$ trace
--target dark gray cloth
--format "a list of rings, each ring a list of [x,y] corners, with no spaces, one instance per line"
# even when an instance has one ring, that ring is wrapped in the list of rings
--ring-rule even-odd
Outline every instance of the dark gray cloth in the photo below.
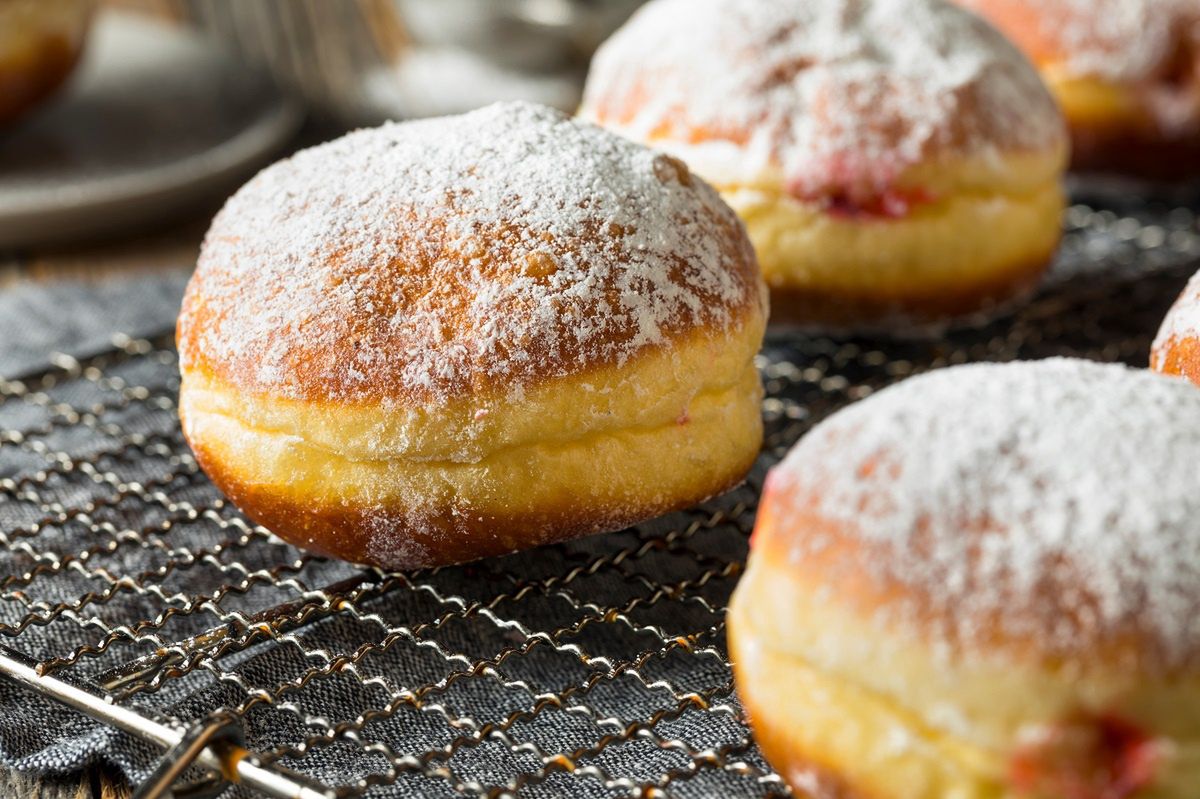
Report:
[[[152,715],[194,724],[218,707],[240,705],[249,745],[331,786],[345,786],[397,771],[367,791],[373,795],[445,795],[475,793],[521,779],[522,795],[617,796],[678,770],[672,789],[681,795],[757,795],[779,789],[741,722],[724,656],[723,609],[744,557],[755,491],[746,487],[704,507],[619,533],[461,568],[394,578],[391,590],[360,604],[357,613],[333,613],[267,642],[239,632],[232,650],[123,702]],[[0,523],[9,540],[1,552],[0,621],[10,632],[30,614],[50,619],[0,641],[38,660],[77,654],[57,675],[85,681],[177,641],[365,574],[354,566],[311,558],[246,525],[191,463],[175,418],[176,368],[166,341],[146,356],[102,356],[94,373],[86,356],[107,349],[114,333],[150,334],[171,329],[184,276],[174,273],[101,283],[22,287],[0,297],[0,332],[12,344],[0,358],[0,375],[25,378],[21,394],[1,398],[0,428],[21,435],[0,449]],[[29,772],[59,774],[99,762],[139,782],[162,754],[155,748],[0,679],[0,763]],[[83,373],[39,375],[51,350],[84,358]],[[233,586],[207,609],[187,605],[194,597],[212,597]],[[577,760],[575,777],[563,774],[561,755]],[[336,658],[353,658],[353,670],[328,668]],[[720,523],[734,509],[737,524]]]
[[[173,326],[190,269],[172,269],[159,273],[147,273],[96,282],[66,281],[48,284],[24,283],[0,293],[0,340],[5,344],[0,350],[0,375],[11,376],[47,365],[47,355],[55,351],[83,356],[109,346],[113,335],[119,333],[137,336],[161,332]]]
[[[478,794],[510,788],[525,796],[618,796],[655,785],[675,796],[753,796],[784,790],[753,742],[733,688],[725,644],[724,611],[745,559],[763,473],[811,424],[843,405],[916,371],[967,361],[1071,355],[1144,364],[1153,332],[1200,256],[1194,213],[1180,209],[1120,217],[1075,208],[1056,270],[1035,299],[1006,316],[933,337],[873,341],[772,333],[760,362],[766,387],[764,453],[745,485],[699,507],[611,534],[459,567],[388,577],[304,554],[247,523],[199,472],[180,435],[174,404],[178,376],[169,339],[84,361],[81,369],[37,374],[51,349],[85,355],[102,350],[114,332],[170,330],[182,282],[178,273],[103,284],[24,288],[0,297],[0,375],[25,377],[0,389],[0,643],[53,666],[62,677],[97,683],[135,659],[176,651],[182,656],[112,690],[121,705],[179,724],[195,724],[219,708],[236,710],[250,748],[328,785],[379,796]],[[160,751],[0,679],[0,764],[40,773],[62,773],[101,761],[136,782],[148,775]],[[184,651],[179,645],[195,635],[202,644]]]
[[[145,273],[98,281],[67,280],[49,283],[23,282],[0,294],[0,377],[15,378],[47,367],[53,352],[82,358],[111,347],[114,334],[137,336],[160,334],[172,327],[190,268],[169,268],[157,273]],[[114,731],[90,723],[79,714],[43,700],[0,679],[0,712],[6,721],[0,724],[0,763],[19,770],[0,779],[0,794],[25,795],[37,789],[47,796],[75,795],[79,781],[34,781],[30,775],[71,773],[96,760],[99,752],[122,774],[144,773],[157,756],[153,750]],[[0,530],[8,530],[13,523],[14,504],[8,496],[0,502]],[[9,444],[0,446],[0,463],[10,463],[14,457]],[[19,430],[10,417],[0,413],[0,430]],[[21,641],[0,637],[0,642],[21,650]],[[109,757],[115,741],[125,748]]]

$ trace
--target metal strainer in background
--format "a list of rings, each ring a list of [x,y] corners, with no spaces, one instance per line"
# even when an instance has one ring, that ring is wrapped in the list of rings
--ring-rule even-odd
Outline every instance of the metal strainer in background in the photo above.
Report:
[[[245,61],[265,67],[281,82],[302,93],[315,106],[350,124],[370,124],[386,119],[457,113],[498,100],[529,99],[571,111],[577,103],[584,73],[592,52],[642,0],[237,0],[173,0],[184,16],[223,40]]]

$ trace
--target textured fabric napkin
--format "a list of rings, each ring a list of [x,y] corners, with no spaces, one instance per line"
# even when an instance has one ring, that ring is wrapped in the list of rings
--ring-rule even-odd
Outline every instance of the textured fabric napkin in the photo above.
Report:
[[[83,357],[109,347],[114,334],[153,335],[173,326],[190,268],[173,268],[97,281],[64,281],[52,283],[23,283],[0,294],[0,376],[11,379],[45,367],[54,352]],[[154,752],[136,741],[91,723],[79,714],[0,680],[0,764],[31,773],[62,774],[80,769],[103,753],[126,774],[144,773],[154,764]],[[14,454],[0,445],[0,473],[7,477],[22,466],[13,462]],[[32,785],[26,778],[6,776],[0,780],[0,790],[24,791]],[[0,505],[0,532],[17,522],[11,505]],[[69,788],[49,785],[47,795],[67,794]],[[9,429],[8,421],[0,414],[0,430]],[[11,643],[0,636],[0,644]]]
[[[260,641],[242,621],[286,603],[326,601],[324,587],[362,580],[365,572],[344,564],[308,557],[246,523],[195,468],[180,437],[173,404],[177,375],[170,346],[47,383],[31,376],[27,393],[0,398],[0,534],[0,628],[0,641],[40,660],[66,657],[62,675],[87,680],[222,624],[232,624],[237,645],[147,680],[122,704],[191,724],[220,707],[238,708],[251,749],[328,785],[376,796],[485,794],[516,785],[521,796],[625,796],[644,786],[665,786],[671,796],[758,796],[782,790],[744,725],[725,655],[724,609],[743,564],[762,472],[819,417],[912,372],[956,362],[1069,355],[1144,364],[1153,332],[1200,257],[1200,235],[1191,209],[1153,209],[1126,217],[1079,207],[1067,214],[1067,237],[1054,273],[1036,298],[1000,319],[931,339],[872,341],[783,335],[763,350],[767,446],[747,485],[703,506],[619,532],[456,568],[384,578],[389,591],[371,594]],[[177,271],[99,283],[23,287],[0,295],[0,375],[11,378],[43,369],[52,350],[79,356],[105,349],[113,333],[150,334],[170,329],[186,275]],[[99,760],[136,782],[148,775],[160,752],[0,679],[0,765],[59,774]],[[41,620],[14,637],[4,631],[31,614]]]
[[[743,724],[723,655],[723,610],[744,557],[754,492],[749,486],[697,509],[619,533],[429,575],[363,604],[364,619],[343,612],[294,630],[285,643],[261,642],[222,657],[214,671],[201,668],[131,700],[146,712],[194,722],[220,706],[253,704],[259,690],[275,697],[244,710],[249,745],[328,785],[350,785],[395,768],[389,785],[359,785],[371,795],[470,795],[542,770],[542,777],[522,787],[521,796],[620,796],[677,768],[688,775],[671,786],[676,795],[762,795],[778,789]],[[175,598],[123,591],[0,641],[40,660],[110,640],[104,652],[81,657],[61,674],[84,680],[152,650],[154,644],[108,633],[220,586],[248,579],[252,588],[220,599],[220,612],[250,614],[363,573],[352,566],[310,558],[263,534],[246,535],[209,481],[142,444],[131,458],[118,437],[134,434],[186,455],[174,415],[175,365],[150,358],[134,358],[104,367],[104,380],[62,380],[46,391],[54,402],[82,411],[103,406],[96,419],[63,423],[62,408],[10,398],[0,405],[0,430],[29,431],[30,446],[0,446],[0,480],[34,480],[37,500],[0,490],[0,532],[38,530],[20,540],[29,550],[0,549],[0,624],[14,625],[26,614],[112,587],[106,575],[134,577],[169,562],[173,571],[154,581]],[[149,335],[171,329],[187,274],[174,271],[101,282],[26,286],[0,295],[0,375],[12,379],[44,369],[52,351],[81,357],[107,348],[114,333]],[[154,748],[0,679],[0,765],[58,775],[99,761],[136,782],[146,777],[161,754]],[[396,639],[356,661],[355,675],[327,670],[295,692],[279,688],[337,656],[350,657],[365,642],[382,642],[390,629]],[[152,632],[167,644],[216,626],[219,620],[204,608],[173,617]],[[3,579],[47,561],[36,554],[70,555],[91,547],[89,558],[5,587]],[[165,479],[168,499],[103,504],[116,485],[153,486]],[[96,463],[100,479],[80,468],[49,479],[36,478],[39,470],[64,461]],[[99,497],[101,506],[60,523],[40,524],[47,509],[87,507]],[[544,768],[550,755],[581,752],[575,776]],[[255,572],[275,568],[294,581],[277,589],[254,579]],[[708,751],[737,767],[687,770]],[[741,504],[739,524],[711,524],[714,517]],[[132,385],[147,390],[150,400],[129,401],[118,392]],[[398,702],[390,715],[363,723],[362,713]],[[565,693],[571,697],[560,709],[537,698]],[[302,759],[295,748],[327,731],[332,739],[307,746]],[[402,701],[410,690],[423,696],[420,710]],[[429,751],[450,746],[445,767]],[[658,592],[658,585],[684,585],[677,595]],[[172,504],[180,502],[200,513],[193,520]],[[329,731],[338,724],[358,724],[351,733]],[[191,554],[208,552],[208,562],[189,563]],[[644,731],[633,724],[655,719]]]

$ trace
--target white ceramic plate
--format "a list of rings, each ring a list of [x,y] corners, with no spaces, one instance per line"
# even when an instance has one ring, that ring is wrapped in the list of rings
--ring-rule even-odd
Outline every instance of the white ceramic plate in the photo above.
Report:
[[[51,244],[150,223],[198,201],[229,191],[295,133],[303,118],[300,108],[266,83],[235,65],[217,46],[196,32],[129,13],[109,11],[97,18],[82,62],[64,92],[0,133],[0,248]]]

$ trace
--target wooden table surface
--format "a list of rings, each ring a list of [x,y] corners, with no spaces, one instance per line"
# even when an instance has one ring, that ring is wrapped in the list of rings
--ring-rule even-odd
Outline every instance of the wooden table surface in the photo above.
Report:
[[[66,280],[99,280],[123,273],[152,272],[194,263],[203,234],[216,206],[192,210],[188,218],[166,223],[148,231],[139,231],[107,241],[7,252],[0,249],[0,291],[24,282],[42,283]]]

